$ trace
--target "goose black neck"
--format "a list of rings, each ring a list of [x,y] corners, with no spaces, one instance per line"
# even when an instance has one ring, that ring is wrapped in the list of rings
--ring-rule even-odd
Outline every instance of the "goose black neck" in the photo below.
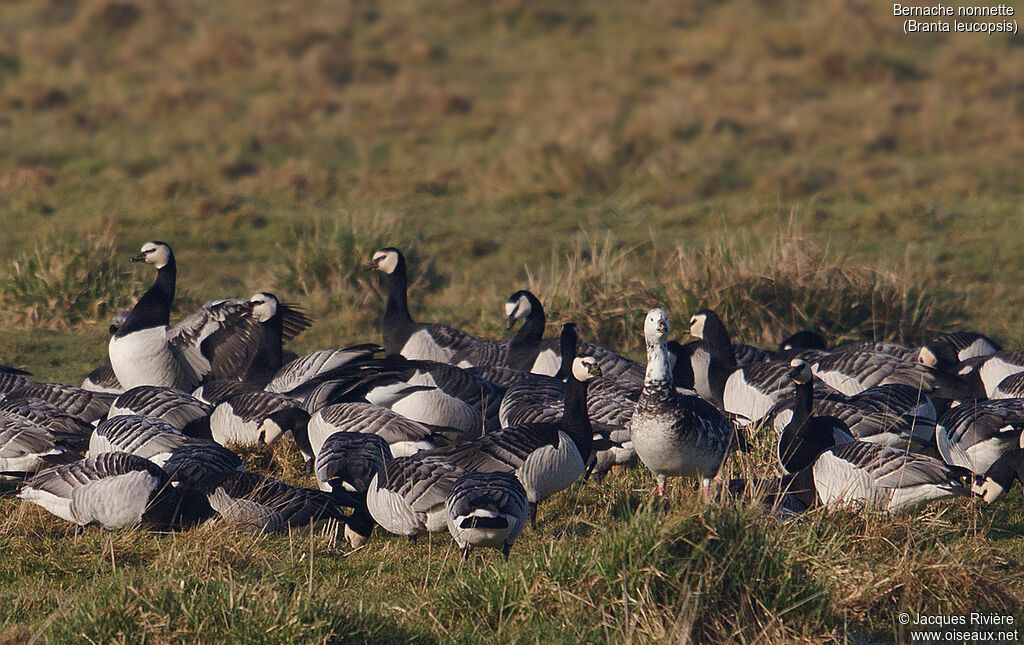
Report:
[[[572,364],[576,356],[578,340],[578,335],[574,323],[566,323],[563,327],[560,337],[560,348],[561,364],[556,376],[561,379],[567,379],[571,378]]]
[[[140,330],[168,325],[176,287],[176,264],[172,254],[165,265],[158,270],[155,282],[143,295],[129,313],[121,327],[115,333],[115,337],[122,337],[132,332]]]
[[[796,400],[793,421],[799,418],[805,421],[811,417],[813,404],[813,380],[803,383],[795,383],[795,388]]]
[[[817,493],[811,466],[810,465],[791,475],[784,476],[780,484],[780,494],[787,494],[796,498],[808,509],[817,506]]]
[[[712,358],[730,367],[736,367],[734,351],[729,335],[720,318],[713,311],[706,311],[702,339],[705,346]]]
[[[538,299],[530,294],[525,295],[531,306],[531,312],[525,319],[523,324],[510,341],[510,346],[519,345],[535,345],[540,343],[542,339],[546,324],[546,315],[542,305]]]
[[[250,383],[257,384],[261,387],[266,386],[283,364],[283,315],[279,309],[273,317],[261,324],[260,341],[256,352],[247,368],[243,381]]]
[[[383,322],[383,338],[385,350],[389,354],[399,353],[412,332],[414,322],[408,309],[407,294],[408,285],[406,263],[403,255],[398,253],[396,265],[394,269],[388,277],[388,293]]]
[[[562,425],[565,432],[575,444],[584,462],[589,460],[593,439],[593,432],[589,417],[587,406],[587,395],[588,383],[577,380],[570,370],[565,392]]]

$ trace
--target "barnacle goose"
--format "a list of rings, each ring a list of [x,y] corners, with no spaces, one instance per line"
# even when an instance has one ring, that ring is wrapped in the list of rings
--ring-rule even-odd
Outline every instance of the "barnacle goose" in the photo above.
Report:
[[[389,447],[390,452],[395,456],[407,456],[416,452],[436,447],[429,428],[387,408],[363,402],[343,402],[326,406],[312,415],[308,425],[308,433],[310,444],[314,453],[319,454],[327,439],[335,434],[342,433],[372,434],[381,438]]]
[[[627,465],[635,462],[636,456],[629,434],[629,423],[640,395],[640,389],[629,388],[619,381],[601,378],[590,384],[587,395],[587,410],[594,433],[595,443],[586,475],[594,474],[599,482],[613,465]],[[559,378],[536,376],[509,388],[502,399],[499,416],[502,427],[537,422],[549,423],[556,422],[563,415],[566,386]],[[562,363],[558,375],[569,373],[571,359],[575,354],[571,348],[577,347],[578,333],[575,323],[565,324],[560,337],[560,354]]]
[[[503,472],[478,472],[466,474],[456,480],[445,502],[447,527],[457,545],[463,552],[463,559],[468,558],[470,547],[501,547],[504,559],[508,559],[511,547],[525,526],[528,510],[527,493],[514,474]]]
[[[122,452],[136,455],[147,459],[161,467],[174,452],[186,445],[194,445],[205,442],[187,436],[170,423],[159,418],[134,415],[123,415],[110,418],[99,424],[92,434],[89,444],[89,453],[93,455],[111,452]]]
[[[946,463],[969,470],[985,479],[976,489],[988,502],[995,501],[1009,488],[1018,469],[1024,425],[1024,399],[996,399],[965,404],[951,408],[939,418],[936,430],[936,440],[940,454]]]
[[[956,374],[973,386],[971,390],[972,397],[966,399],[992,397],[1000,383],[1010,376],[1024,371],[1024,350],[1003,350],[991,354],[964,359],[954,369]]]
[[[116,398],[116,394],[100,392],[95,392],[72,386],[56,383],[38,383],[22,375],[0,371],[0,396],[10,399],[15,398],[32,398],[44,400],[55,405],[67,413],[80,418],[87,423],[95,422],[106,415],[112,402]]]
[[[769,509],[787,516],[795,515],[816,507],[855,507],[873,511],[899,512],[933,500],[954,496],[969,496],[972,491],[964,484],[971,473],[927,456],[886,446],[857,441],[834,446],[820,453],[811,464],[797,472],[778,479],[759,482],[733,481],[729,488],[735,492],[751,489],[753,493],[763,495],[762,500]]]
[[[26,419],[45,428],[63,443],[77,450],[83,451],[87,449],[88,442],[93,426],[80,418],[70,414],[53,404],[41,399],[16,396],[8,397],[0,402],[0,416],[11,415]]]
[[[838,391],[848,395],[856,394],[872,386],[886,384],[902,384],[914,387],[933,398],[959,400],[967,397],[968,389],[967,384],[957,377],[916,362],[903,360],[889,355],[873,352],[835,352],[809,361],[816,376]]]
[[[780,462],[785,471],[791,473],[796,472],[810,465],[821,452],[830,447],[855,440],[846,423],[834,416],[816,416],[812,415],[813,397],[813,376],[809,366],[803,359],[793,359],[788,377],[794,382],[795,402],[790,419],[781,432],[778,443],[778,453]]]
[[[286,355],[283,349],[283,343],[293,338],[310,326],[312,321],[301,309],[290,303],[282,303],[273,293],[259,292],[251,296],[248,302],[252,318],[260,324],[258,343],[253,352],[241,380],[258,388],[265,388],[272,382],[286,362]],[[291,360],[297,357],[291,356]]]
[[[387,247],[374,252],[369,268],[379,270],[388,276],[388,296],[382,325],[383,345],[388,354],[399,354],[412,359],[423,359],[447,362],[458,351],[477,343],[477,339],[462,331],[436,323],[415,323],[409,312],[407,300],[408,281],[405,256],[395,247]]]
[[[345,491],[354,503],[353,517],[359,517],[363,524],[373,526],[373,521],[366,505],[366,495],[372,479],[394,457],[388,444],[380,435],[357,432],[338,432],[328,437],[316,453],[316,479],[321,490],[332,493]],[[352,547],[356,548],[364,544],[370,532],[360,533],[350,530],[346,527],[345,535]]]
[[[213,440],[222,445],[234,444],[249,445],[260,443],[272,444],[289,430],[307,462],[314,456],[308,441],[307,429],[309,418],[308,412],[303,408],[302,401],[289,396],[267,392],[258,391],[238,394],[218,404],[210,417],[210,428]]]
[[[17,497],[43,507],[52,514],[79,525],[98,524],[107,529],[116,529],[135,524],[140,524],[162,530],[192,525],[210,516],[212,511],[201,495],[194,494],[191,489],[170,486],[167,473],[145,458],[121,452],[109,452],[90,456],[83,460],[45,470],[26,481]]]
[[[972,358],[989,355],[1003,350],[998,344],[986,336],[976,332],[952,332],[940,336],[934,339],[922,349],[920,359],[924,364],[942,369],[950,369],[962,361]]]
[[[487,434],[476,440],[433,450],[427,452],[441,456],[469,472],[483,472],[502,471],[515,473],[525,488],[530,508],[531,523],[535,522],[537,507],[540,502],[569,487],[583,474],[591,453],[593,442],[593,430],[587,412],[587,384],[601,374],[599,365],[594,357],[575,357],[568,375],[563,402],[563,413],[557,422],[520,424]]]
[[[373,520],[390,533],[408,537],[412,542],[423,533],[444,530],[447,524],[444,505],[448,494],[457,479],[464,474],[464,470],[450,461],[444,456],[435,454],[431,451],[422,451],[408,457],[396,458],[387,462],[371,480],[366,497],[367,508]]]
[[[210,438],[210,429],[209,418],[215,407],[204,402],[187,393],[171,388],[160,386],[145,385],[132,388],[120,394],[110,407],[108,418],[124,415],[136,415],[163,419],[188,436]]]
[[[323,521],[334,520],[349,526],[355,530],[368,532],[368,528],[362,525],[354,518],[343,513],[335,497],[320,490],[292,486],[273,478],[249,472],[242,471],[231,473],[207,493],[207,501],[223,521],[257,532],[275,533]]]
[[[512,328],[517,320],[524,319],[524,323],[512,338],[507,341],[481,341],[460,350],[453,355],[450,362],[461,367],[500,366],[528,372],[550,373],[552,363],[557,367],[559,360],[555,350],[550,347],[543,347],[542,342],[546,321],[545,313],[542,305],[535,295],[525,289],[513,293],[505,304],[508,330]]]
[[[631,423],[633,445],[640,459],[657,477],[659,495],[663,495],[667,476],[697,476],[701,481],[702,493],[708,495],[711,481],[728,455],[738,447],[734,429],[714,406],[698,397],[679,394],[674,387],[669,355],[665,340],[670,328],[667,314],[659,307],[648,312],[644,327],[648,358],[644,387]]]
[[[189,444],[175,450],[162,465],[163,469],[168,475],[172,486],[182,485],[197,489],[208,489],[222,481],[231,473],[243,471],[244,467],[240,458],[233,452],[217,444]]]
[[[35,472],[45,465],[64,463],[79,458],[72,448],[60,440],[47,429],[25,418],[11,414],[0,414],[0,479],[10,477],[21,477]]]
[[[994,388],[989,398],[994,399],[1001,399],[1024,398],[1024,372],[1017,372],[1006,377]]]

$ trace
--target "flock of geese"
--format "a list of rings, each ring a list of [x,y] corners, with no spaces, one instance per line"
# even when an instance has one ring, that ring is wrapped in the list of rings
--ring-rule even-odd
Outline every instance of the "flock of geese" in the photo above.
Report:
[[[852,505],[892,512],[942,497],[978,495],[993,503],[1024,477],[1024,351],[1005,351],[981,333],[946,333],[922,348],[888,341],[854,341],[829,348],[814,331],[797,332],[772,352],[734,342],[714,311],[700,310],[690,318],[691,343],[672,341],[669,317],[660,307],[649,311],[644,324],[647,366],[580,338],[576,324],[564,324],[557,338],[545,338],[545,310],[537,296],[517,290],[504,305],[509,328],[522,324],[510,340],[481,340],[450,326],[416,322],[409,313],[406,259],[397,248],[375,251],[369,267],[385,274],[388,286],[381,345],[364,344],[294,355],[283,345],[312,324],[302,310],[265,292],[241,299],[214,300],[171,327],[177,268],[170,245],[148,241],[131,260],[153,265],[157,278],[132,309],[111,321],[108,363],[91,372],[80,387],[35,381],[23,370],[0,366],[0,476],[22,480],[16,495],[78,526],[97,524],[111,530],[140,523],[160,530],[183,529],[213,518],[270,533],[324,521],[338,521],[352,546],[364,545],[375,526],[410,538],[447,529],[464,554],[481,545],[509,550],[541,503],[585,477],[602,478],[614,467],[641,463],[654,474],[660,497],[669,478],[695,478],[705,499],[730,453],[755,450],[754,431],[770,434],[782,476],[723,483],[731,493],[756,495],[768,511],[789,517],[819,506]],[[277,441],[290,434],[318,488],[297,487],[245,469],[232,447]]]

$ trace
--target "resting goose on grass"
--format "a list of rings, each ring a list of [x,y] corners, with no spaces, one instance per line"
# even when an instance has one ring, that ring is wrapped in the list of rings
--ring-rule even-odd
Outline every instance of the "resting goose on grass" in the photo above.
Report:
[[[110,452],[90,456],[85,459],[43,471],[26,481],[18,497],[42,507],[56,516],[82,526],[97,524],[107,529],[117,529],[140,523],[146,526],[162,530],[192,525],[210,516],[212,512],[203,497],[186,488],[169,486],[168,474],[147,459],[126,453]]]
[[[11,477],[23,477],[49,465],[66,463],[70,460],[77,460],[79,456],[72,447],[61,441],[47,429],[25,418],[11,414],[0,414],[0,479]]]
[[[408,456],[419,451],[436,447],[429,428],[387,408],[363,402],[344,402],[326,406],[313,414],[308,425],[308,436],[314,454],[319,454],[327,439],[335,434],[368,434],[378,436],[388,445],[391,453],[395,456]]]
[[[644,330],[648,359],[644,387],[631,423],[631,434],[634,448],[640,459],[657,477],[659,496],[664,494],[666,478],[683,476],[700,478],[702,493],[708,495],[711,481],[728,455],[738,447],[734,429],[714,406],[698,397],[679,394],[674,386],[666,340],[670,327],[667,315],[661,308],[650,310],[645,321]]]
[[[970,358],[981,357],[1001,351],[1001,347],[991,339],[979,332],[955,332],[944,334],[934,339],[923,349],[919,360],[929,366],[947,370],[951,369],[961,362]]]
[[[790,516],[818,507],[838,508],[851,507],[874,511],[899,512],[933,500],[954,496],[968,496],[972,493],[964,483],[970,475],[968,471],[948,465],[931,457],[886,446],[856,441],[835,446],[820,453],[811,464],[798,472],[778,479],[749,482],[740,480],[731,483],[730,488],[735,492],[749,489],[755,494],[763,495],[762,500],[769,509]]]
[[[519,480],[512,473],[498,472],[468,473],[456,480],[446,500],[445,507],[448,530],[463,553],[463,560],[468,558],[470,547],[490,547],[501,548],[503,557],[507,561],[512,545],[525,526],[528,510],[527,494]]]
[[[1010,376],[1024,371],[1024,350],[1003,350],[991,354],[965,359],[955,367],[953,371],[970,385],[972,397],[977,399],[989,397],[993,397],[1000,383]]]
[[[207,489],[219,483],[233,472],[239,472],[245,470],[242,461],[235,453],[217,444],[183,445],[172,453],[163,464],[163,469],[168,475],[172,486],[182,485],[197,489]]]
[[[890,355],[871,352],[835,352],[809,361],[816,376],[838,391],[848,395],[854,395],[876,385],[893,384],[902,384],[917,388],[931,398],[954,399],[958,400],[966,397],[968,392],[967,384],[955,376],[936,370],[918,362],[901,360]]]
[[[93,430],[93,426],[76,416],[67,413],[57,406],[42,399],[15,397],[8,397],[0,402],[0,416],[11,415],[23,418],[44,427],[63,443],[77,450],[86,450],[89,438]]]
[[[855,440],[846,423],[834,416],[814,416],[812,410],[814,401],[813,386],[813,376],[809,366],[803,359],[792,359],[789,377],[794,384],[795,401],[790,419],[783,428],[778,441],[778,456],[783,469],[790,474],[809,466],[819,454],[828,448]]]
[[[331,493],[344,491],[355,503],[353,517],[359,517],[363,524],[372,526],[374,523],[366,505],[366,497],[371,481],[393,457],[388,443],[380,435],[357,432],[338,432],[328,437],[317,453],[315,474],[320,490]],[[364,544],[370,533],[361,534],[346,529],[345,535],[352,547],[356,548]]]
[[[9,399],[22,398],[32,398],[46,401],[58,407],[66,413],[77,417],[88,423],[95,422],[106,415],[112,402],[116,398],[116,394],[91,391],[76,387],[57,383],[39,383],[20,375],[0,372],[0,397]]]
[[[209,418],[215,407],[204,402],[187,393],[171,388],[160,386],[143,385],[132,388],[118,395],[112,405],[108,414],[108,418],[126,415],[134,415],[157,418],[166,421],[185,434],[194,437],[210,437],[210,427]]]
[[[994,501],[1008,489],[1018,469],[1024,424],[1024,399],[997,399],[963,404],[952,408],[941,416],[938,422],[935,435],[940,455],[946,463],[966,469],[985,479],[976,491],[984,495],[987,501]]]
[[[436,323],[416,323],[410,315],[407,299],[408,282],[405,256],[396,248],[387,247],[374,252],[369,267],[388,275],[388,296],[382,325],[383,345],[387,354],[401,354],[407,358],[448,362],[455,353],[478,342],[475,338],[462,331]]]
[[[133,415],[122,415],[105,420],[97,426],[89,441],[89,455],[113,452],[124,452],[144,458],[161,467],[173,453],[184,446],[202,444],[206,441],[194,439],[183,433],[170,423],[158,418]]]

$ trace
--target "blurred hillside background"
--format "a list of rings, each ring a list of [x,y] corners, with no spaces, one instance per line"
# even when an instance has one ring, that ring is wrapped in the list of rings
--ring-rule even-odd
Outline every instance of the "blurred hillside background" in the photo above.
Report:
[[[404,245],[414,258],[414,310],[493,336],[500,332],[500,303],[527,283],[560,315],[595,316],[593,334],[634,351],[636,312],[663,298],[678,320],[700,303],[720,306],[746,340],[767,343],[789,328],[818,325],[833,334],[920,339],[940,328],[973,325],[1008,342],[1024,342],[1024,325],[1015,314],[1024,305],[1021,188],[1024,176],[1024,40],[1006,35],[905,35],[886,6],[852,1],[524,2],[226,2],[82,0],[6,1],[0,7],[0,325],[12,332],[0,341],[5,360],[27,365],[69,329],[91,341],[80,364],[28,365],[50,378],[76,376],[104,355],[105,321],[150,279],[124,262],[147,238],[171,241],[180,261],[181,310],[209,299],[272,289],[306,304],[321,321],[308,343],[371,340],[380,309],[377,282],[361,270],[368,253],[379,244]],[[807,311],[829,293],[847,289],[847,307],[883,308],[847,321],[843,313]]]

